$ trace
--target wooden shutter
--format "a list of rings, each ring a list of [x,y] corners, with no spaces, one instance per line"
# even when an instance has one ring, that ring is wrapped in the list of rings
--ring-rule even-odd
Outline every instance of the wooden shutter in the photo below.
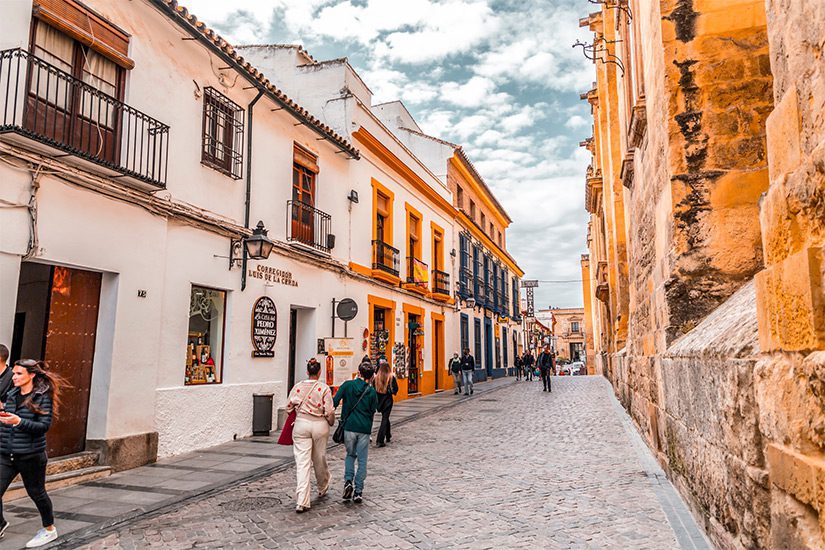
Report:
[[[319,167],[317,161],[317,156],[296,144],[294,146],[294,162],[304,167],[313,172],[318,173],[319,171]]]
[[[36,0],[33,9],[34,16],[111,60],[120,66],[131,70],[134,66],[134,62],[128,57],[129,35],[99,15],[76,0]]]

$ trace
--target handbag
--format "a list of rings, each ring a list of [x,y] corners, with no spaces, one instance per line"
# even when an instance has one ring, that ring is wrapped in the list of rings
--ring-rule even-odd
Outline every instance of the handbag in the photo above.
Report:
[[[339,444],[343,442],[344,438],[344,427],[350,415],[345,416],[347,417],[342,417],[334,433],[332,438],[334,442]],[[355,410],[355,409],[361,400],[371,387],[367,383],[367,385],[351,410],[350,413]]]
[[[296,420],[298,411],[303,405],[311,394],[313,390],[318,384],[317,380],[310,390],[301,402],[298,407],[296,407],[288,414],[280,435],[277,442],[279,444],[289,446],[294,444],[293,435],[294,424]]]

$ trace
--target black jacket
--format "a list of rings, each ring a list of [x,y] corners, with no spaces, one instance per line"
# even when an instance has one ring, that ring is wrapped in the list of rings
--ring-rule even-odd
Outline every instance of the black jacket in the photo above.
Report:
[[[20,392],[19,388],[14,388],[9,393],[5,405],[5,410],[20,417],[22,421],[16,426],[0,424],[0,454],[9,455],[21,455],[38,453],[46,451],[46,434],[50,427],[52,420],[52,399],[45,386],[41,384],[35,387],[32,402],[42,410],[44,414],[37,414],[27,407],[17,408],[17,396]]]
[[[461,369],[465,371],[471,370],[475,370],[475,364],[473,356],[468,354],[461,357]]]
[[[532,367],[534,363],[534,357],[530,354],[528,354],[524,356],[523,360],[523,364],[528,367]]]
[[[461,370],[461,366],[462,362],[460,357],[455,357],[450,359],[449,364],[449,369],[451,373],[459,373]]]
[[[552,354],[543,352],[543,353],[539,355],[538,362],[538,366],[540,370],[545,371],[552,368],[553,366]]]
[[[13,373],[12,368],[9,364],[0,376],[0,402],[5,403],[9,391],[13,388],[12,381],[12,377]]]

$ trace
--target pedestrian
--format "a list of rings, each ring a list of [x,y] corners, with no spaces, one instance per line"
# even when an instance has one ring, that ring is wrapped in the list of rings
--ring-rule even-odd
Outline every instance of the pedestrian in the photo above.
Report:
[[[550,346],[545,346],[544,350],[539,356],[537,361],[543,384],[543,391],[551,392],[551,377],[553,374],[553,359]]]
[[[462,377],[461,360],[459,356],[458,352],[454,352],[454,354],[449,363],[448,368],[454,380],[455,388],[454,394],[457,395],[461,393],[462,389]]]
[[[516,379],[517,381],[521,380],[522,372],[523,365],[521,357],[516,353],[514,360],[514,364]]]
[[[523,360],[523,365],[525,370],[526,376],[526,380],[531,381],[533,380],[534,372],[534,358],[531,352],[527,351],[524,355]]]
[[[365,358],[359,366],[358,378],[344,382],[339,388],[333,399],[335,408],[344,400],[341,422],[344,426],[344,443],[346,450],[343,500],[362,503],[364,484],[366,476],[370,434],[374,415],[377,410],[378,402],[376,393],[369,383],[375,374],[369,359]],[[356,459],[358,464],[357,473],[355,469]]]
[[[47,458],[46,434],[58,409],[60,389],[64,383],[62,378],[48,371],[48,365],[43,361],[25,359],[16,361],[13,367],[13,388],[8,393],[4,408],[0,415],[0,538],[9,526],[2,513],[2,498],[14,478],[19,474],[29,497],[34,501],[41,518],[42,527],[27,544],[26,548],[40,547],[57,539],[58,535],[54,522],[53,507],[45,487]]]
[[[313,358],[307,362],[307,371],[308,379],[300,382],[291,389],[286,409],[290,414],[294,409],[297,413],[293,429],[293,450],[295,459],[297,480],[296,493],[296,513],[302,513],[310,509],[311,469],[314,469],[319,499],[325,497],[328,491],[331,477],[329,471],[326,456],[330,426],[335,423],[335,412],[330,388],[320,380],[321,364]]]
[[[0,344],[0,407],[1,409],[6,400],[8,392],[12,389],[13,385],[12,380],[13,373],[12,368],[7,365],[8,359],[10,354],[7,346]]]
[[[461,368],[463,380],[464,395],[472,395],[474,390],[473,385],[473,376],[475,368],[475,362],[473,357],[470,353],[469,348],[465,348],[461,360]]]
[[[392,410],[394,398],[399,389],[395,375],[391,371],[389,363],[384,359],[380,359],[378,371],[374,378],[373,383],[378,399],[378,405],[377,412],[381,413],[381,421],[377,437],[377,446],[382,447],[391,442],[390,414]]]

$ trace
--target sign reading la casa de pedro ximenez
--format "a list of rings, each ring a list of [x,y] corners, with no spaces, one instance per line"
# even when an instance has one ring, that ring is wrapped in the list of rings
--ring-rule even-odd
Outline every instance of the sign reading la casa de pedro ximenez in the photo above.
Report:
[[[277,317],[276,306],[273,300],[266,296],[262,296],[255,302],[252,313],[251,336],[254,349],[253,348],[252,357],[274,357],[274,347],[277,336]]]

